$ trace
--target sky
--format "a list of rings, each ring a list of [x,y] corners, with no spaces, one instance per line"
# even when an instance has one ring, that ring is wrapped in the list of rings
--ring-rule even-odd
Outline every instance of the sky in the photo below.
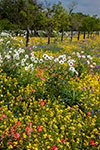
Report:
[[[76,2],[77,4],[77,5],[73,12],[81,12],[85,14],[88,14],[92,16],[97,14],[99,18],[100,16],[100,0],[60,0],[62,3],[62,5],[68,9],[68,7],[72,1]],[[52,4],[54,3],[58,3],[59,0],[47,0],[49,2]],[[41,0],[39,0],[43,2],[46,0]]]

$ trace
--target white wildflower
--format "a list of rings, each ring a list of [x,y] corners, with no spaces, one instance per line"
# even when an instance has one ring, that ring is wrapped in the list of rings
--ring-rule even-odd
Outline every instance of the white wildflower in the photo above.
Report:
[[[82,55],[82,58],[86,58],[86,56],[84,55]]]
[[[24,63],[26,60],[27,59],[22,59],[21,63]]]
[[[33,56],[31,57],[30,58],[32,62],[35,60],[35,57]]]
[[[92,56],[88,55],[87,54],[87,58],[90,58]]]
[[[16,63],[16,66],[19,66],[19,63]]]
[[[9,51],[9,53],[12,53],[12,51]]]
[[[74,55],[75,53],[76,52],[71,53]]]
[[[5,55],[5,58],[10,59],[12,57],[9,55]]]
[[[26,59],[30,57],[26,54],[25,57]]]
[[[31,69],[33,66],[32,62],[29,66]]]
[[[28,66],[29,65],[26,61],[26,65]]]
[[[81,53],[84,53],[84,51],[81,51]]]
[[[78,76],[78,73],[75,69],[75,72]]]
[[[50,56],[49,59],[51,60],[55,57],[52,56]]]
[[[90,61],[87,60],[87,63],[90,64]]]
[[[68,59],[72,58],[70,57],[72,56],[68,56]]]
[[[68,60],[65,58],[63,58],[64,63],[66,61]]]
[[[77,56],[81,54],[79,52],[75,53],[77,54]]]
[[[62,60],[59,61],[60,64],[64,64],[64,61]]]
[[[25,71],[27,71],[29,69],[26,65],[25,67]]]
[[[48,56],[49,55],[45,54],[41,57],[45,58],[48,57]]]
[[[81,58],[83,56],[79,55],[78,54],[78,58]]]
[[[69,66],[73,66],[73,62],[68,62]]]
[[[5,44],[9,44],[11,42],[9,41]]]
[[[23,66],[26,64],[22,63],[20,64]]]
[[[92,65],[89,66],[92,68],[94,68],[94,66]]]
[[[96,65],[95,61],[94,63],[93,61],[93,65]]]
[[[56,57],[54,60],[55,63],[59,61],[58,57],[57,59]]]
[[[40,65],[43,61],[43,59],[40,59],[39,61]]]
[[[70,67],[69,70],[72,70],[70,71],[75,72],[75,68],[74,67]]]
[[[1,94],[1,97],[3,97],[3,94]]]

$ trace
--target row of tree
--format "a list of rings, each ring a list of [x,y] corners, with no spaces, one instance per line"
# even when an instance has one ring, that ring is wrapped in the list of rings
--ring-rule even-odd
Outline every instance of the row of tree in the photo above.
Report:
[[[92,17],[89,15],[85,15],[82,13],[73,13],[74,7],[75,9],[76,3],[74,2],[72,2],[70,6],[68,11],[63,7],[61,2],[58,2],[58,4],[49,5],[49,4],[45,2],[45,6],[43,3],[40,3],[36,0],[0,0],[0,30],[16,30],[16,35],[17,35],[19,30],[25,30],[27,31],[26,46],[28,46],[29,38],[29,30],[33,31],[34,29],[34,36],[36,35],[38,30],[42,30],[46,32],[47,33],[48,41],[48,45],[50,42],[50,37],[52,36],[52,32],[55,31],[63,33],[61,35],[61,41],[63,41],[64,31],[71,31],[71,41],[73,36],[73,31],[78,31],[78,41],[80,36],[80,31],[84,32],[84,39],[85,37],[85,33],[88,32],[88,36],[89,38],[89,34],[93,32],[93,31],[97,31],[97,33],[100,29],[100,18],[97,18],[97,15],[92,16]]]

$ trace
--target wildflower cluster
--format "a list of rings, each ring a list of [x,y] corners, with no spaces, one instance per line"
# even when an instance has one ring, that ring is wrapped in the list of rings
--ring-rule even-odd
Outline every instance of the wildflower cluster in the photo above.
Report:
[[[42,49],[38,49],[38,40],[34,43],[37,45],[25,48],[23,39],[18,39],[13,37],[9,37],[4,39],[0,40],[0,105],[0,148],[2,149],[15,150],[13,149],[21,150],[19,149],[28,150],[71,150],[76,149],[91,150],[89,149],[100,150],[100,70],[99,49],[100,51],[99,42],[100,37],[96,37],[95,40],[86,40],[72,43],[68,45],[66,41],[63,45],[61,43],[57,43],[62,50],[57,52],[50,51],[50,50],[45,43],[45,50],[42,46]]]

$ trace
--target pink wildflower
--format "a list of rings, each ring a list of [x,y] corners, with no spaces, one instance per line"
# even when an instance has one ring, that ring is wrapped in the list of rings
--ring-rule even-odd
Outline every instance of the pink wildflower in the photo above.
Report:
[[[87,112],[88,117],[91,113],[89,112]]]
[[[37,91],[34,89],[32,89],[33,94],[35,92]]]
[[[32,126],[32,123],[30,122],[26,124]]]
[[[13,134],[13,136],[14,138],[19,140],[20,136],[20,134],[18,133],[17,133]]]
[[[54,150],[58,150],[58,149],[55,145],[50,149]]]
[[[16,122],[17,126],[20,126],[21,123],[22,122],[18,121]]]
[[[13,143],[11,142],[13,141],[11,141],[7,142],[8,145]]]
[[[95,141],[91,140],[90,140],[90,145],[96,147],[95,143],[94,145]]]
[[[3,114],[0,115],[4,118],[5,118],[7,117]]]
[[[65,139],[63,138],[61,140],[65,145]]]
[[[45,103],[42,99],[40,102],[41,106],[45,105]]]
[[[2,134],[1,139],[4,138],[4,134],[3,136]]]
[[[43,130],[43,127],[41,126],[37,126],[38,133],[39,132]]]

